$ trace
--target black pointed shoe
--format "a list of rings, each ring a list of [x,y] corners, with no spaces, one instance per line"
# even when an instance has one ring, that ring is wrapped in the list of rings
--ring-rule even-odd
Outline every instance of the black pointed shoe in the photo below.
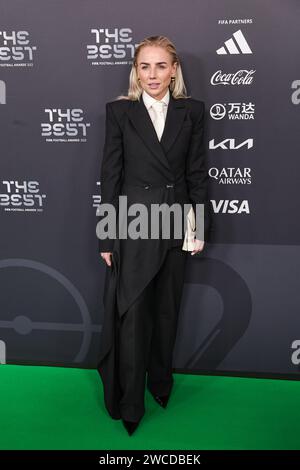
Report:
[[[168,395],[163,396],[153,395],[153,396],[155,400],[161,407],[166,408],[167,404],[169,400],[170,394]]]
[[[138,426],[140,421],[135,422],[131,421],[129,421],[122,419],[122,422],[127,431],[129,435],[132,435],[135,430],[136,430]]]

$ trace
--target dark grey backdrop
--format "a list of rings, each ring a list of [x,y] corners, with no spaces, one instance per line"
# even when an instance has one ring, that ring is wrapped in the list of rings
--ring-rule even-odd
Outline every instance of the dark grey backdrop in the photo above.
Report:
[[[2,362],[17,364],[39,364],[95,368],[101,337],[103,279],[105,266],[98,253],[95,229],[97,221],[96,210],[100,194],[99,182],[104,132],[104,104],[127,90],[128,77],[135,44],[148,35],[165,34],[174,42],[181,57],[188,93],[206,103],[206,143],[209,168],[251,169],[251,183],[240,180],[226,184],[210,178],[210,195],[214,211],[214,233],[201,258],[189,258],[174,359],[174,368],[179,371],[219,374],[298,378],[300,339],[299,288],[300,244],[298,183],[299,179],[299,87],[299,49],[300,5],[298,1],[263,0],[239,1],[198,0],[140,3],[136,1],[121,2],[97,0],[79,1],[13,0],[9,3],[1,0],[0,66],[1,173],[0,208],[1,237],[0,254],[0,333]],[[219,70],[225,75],[252,70],[252,84],[211,83],[212,76]],[[253,103],[254,119],[229,113],[230,103]],[[223,200],[246,202],[250,212],[223,212]],[[240,30],[252,53],[244,53],[240,40],[233,34]],[[224,43],[231,38],[239,53],[232,54]],[[226,111],[223,119],[213,119],[211,111]],[[253,139],[251,148],[237,147],[247,139]],[[222,141],[225,148],[211,147]],[[223,46],[226,54],[216,53]]]

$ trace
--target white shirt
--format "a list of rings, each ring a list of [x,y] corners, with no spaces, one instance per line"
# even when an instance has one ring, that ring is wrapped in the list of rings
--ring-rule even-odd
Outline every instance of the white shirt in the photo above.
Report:
[[[170,93],[168,88],[166,93],[162,99],[158,100],[149,95],[145,90],[143,90],[142,95],[143,100],[146,107],[153,123],[154,119],[154,117],[155,117],[153,109],[151,107],[153,102],[160,101],[164,103],[165,105],[163,108],[165,120],[166,118],[168,105],[170,97]]]
[[[192,206],[187,216],[187,227],[182,248],[185,251],[194,251],[194,242],[196,230],[195,225],[195,216]],[[143,89],[142,96],[143,100],[146,107],[148,111],[152,121],[154,121],[155,115],[153,110],[151,107],[153,102],[157,101],[156,99],[151,96]],[[166,118],[167,110],[170,97],[169,88],[163,98],[159,101],[162,101],[165,105],[163,108],[165,120]]]

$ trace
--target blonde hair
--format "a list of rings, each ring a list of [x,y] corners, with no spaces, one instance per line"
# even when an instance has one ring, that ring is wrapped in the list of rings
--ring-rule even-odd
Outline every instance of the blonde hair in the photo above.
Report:
[[[169,87],[170,92],[175,99],[184,98],[191,98],[187,94],[182,72],[180,61],[173,43],[165,36],[151,36],[146,38],[139,43],[135,50],[132,66],[129,77],[129,86],[127,95],[120,95],[115,99],[126,99],[135,101],[140,99],[143,89],[140,85],[137,75],[137,57],[142,48],[146,46],[158,46],[164,48],[171,56],[172,64],[177,63],[175,79],[171,80]]]

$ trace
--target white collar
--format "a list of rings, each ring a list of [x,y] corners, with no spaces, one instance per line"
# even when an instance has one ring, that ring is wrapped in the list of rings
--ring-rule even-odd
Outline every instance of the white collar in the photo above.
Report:
[[[144,103],[147,109],[148,109],[152,106],[153,102],[156,102],[157,100],[150,95],[144,90],[143,89],[142,95]],[[168,88],[166,93],[163,98],[162,97],[159,101],[162,101],[167,106],[169,102],[170,96],[169,88]]]

